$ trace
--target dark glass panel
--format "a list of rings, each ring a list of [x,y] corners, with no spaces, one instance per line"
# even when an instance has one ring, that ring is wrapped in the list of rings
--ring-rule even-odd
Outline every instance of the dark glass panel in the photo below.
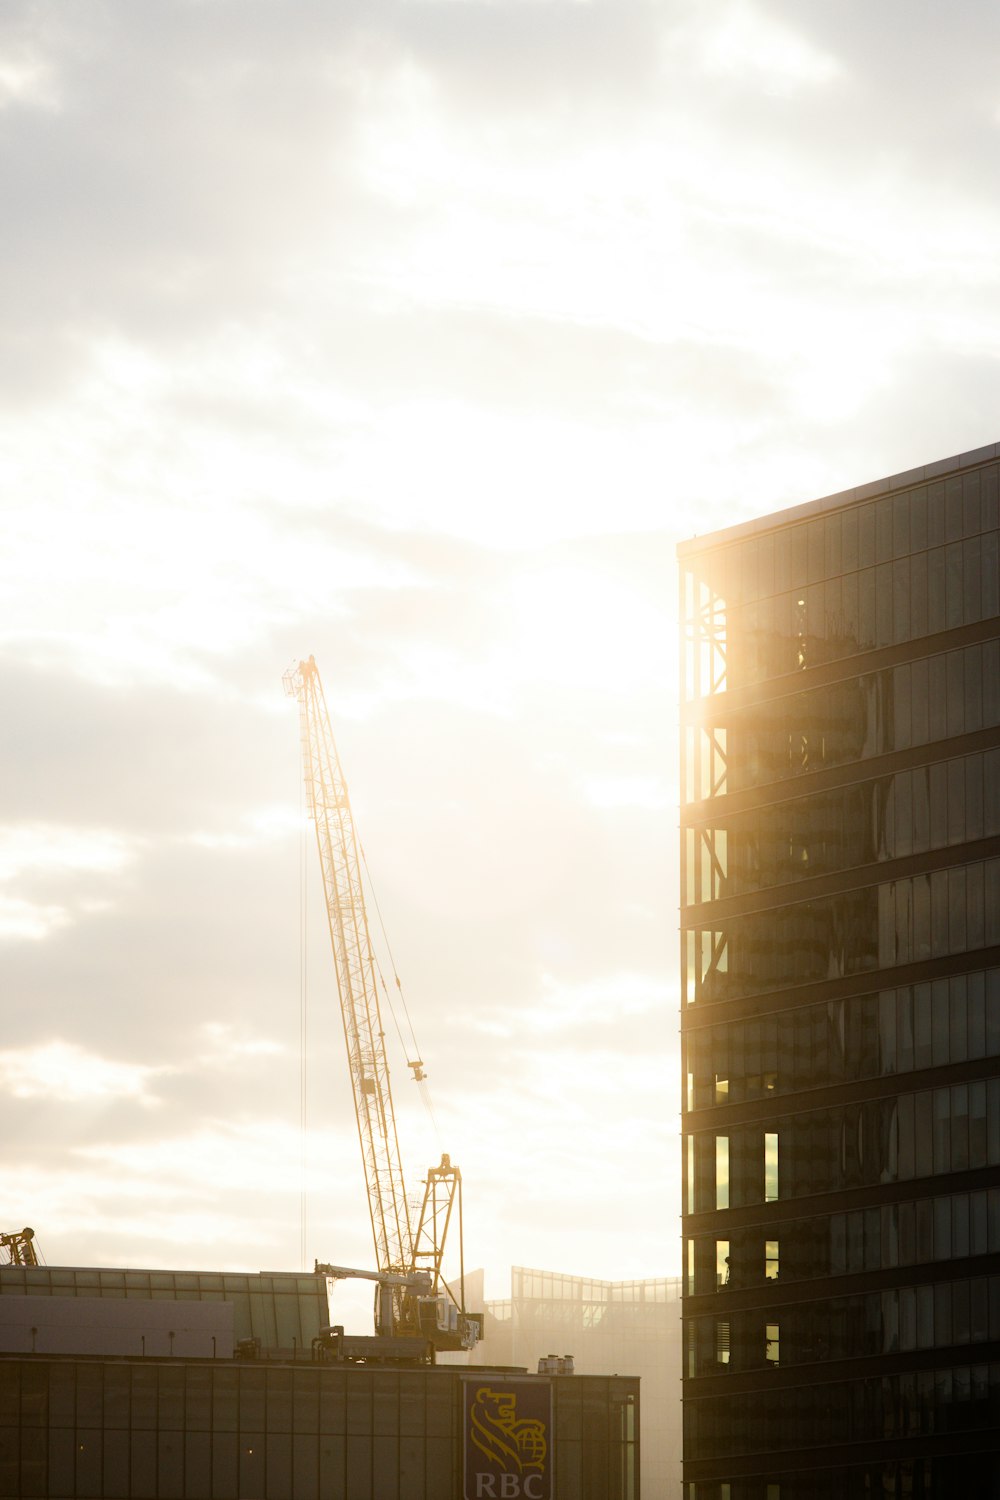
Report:
[[[944,630],[946,626],[946,588],[945,553],[943,548],[937,547],[927,553],[928,575],[927,583],[928,601],[928,631],[933,634]]]
[[[1000,641],[993,640],[983,645],[983,668],[982,672],[983,690],[983,717],[984,725],[991,726],[1000,722]]]
[[[825,575],[824,565],[825,557],[825,518],[819,518],[807,524],[808,582],[812,584],[821,581]]]
[[[928,737],[931,742],[947,737],[947,656],[943,653],[927,659],[928,687],[929,704],[928,709]]]
[[[758,546],[758,587],[759,595],[763,598],[771,596],[775,591],[775,537],[773,532],[759,538]]]
[[[876,610],[876,636],[875,643],[880,647],[891,645],[893,641],[893,567],[891,563],[884,563],[875,568]]]
[[[994,618],[1000,611],[1000,595],[998,595],[998,539],[996,530],[982,536],[980,540],[981,572],[981,605],[983,618]]]
[[[806,585],[808,578],[807,535],[805,526],[800,524],[792,527],[790,537],[790,551],[791,585],[793,590],[801,589]]]
[[[965,610],[964,586],[963,549],[961,542],[952,542],[945,548],[946,562],[946,624],[949,629],[956,628],[963,623]]]
[[[982,667],[982,647],[970,647],[963,652],[964,702],[964,732],[974,732],[983,726]]]
[[[893,556],[898,559],[907,556],[911,549],[910,532],[911,496],[908,492],[893,496]]]
[[[910,580],[910,569],[908,559],[895,562],[892,569],[893,610],[893,625],[892,638],[897,643],[909,640],[911,635]]]
[[[774,591],[778,593],[789,590],[792,586],[791,567],[791,541],[789,529],[779,529],[774,535]]]
[[[743,602],[749,602],[755,600],[758,594],[757,579],[757,540],[752,538],[743,543],[740,552],[742,583],[741,598]]]
[[[1000,750],[991,750],[986,752],[983,759],[984,773],[984,801],[983,824],[985,837],[1000,834]]]
[[[895,668],[892,674],[893,740],[893,747],[897,749],[908,748],[912,742],[911,737],[911,669],[908,663]]]
[[[893,556],[893,497],[886,495],[875,504],[875,563],[884,563],[890,561]]]
[[[966,873],[967,931],[966,943],[970,951],[985,946],[986,940],[985,917],[985,889],[984,868],[982,864],[968,866]]]
[[[858,566],[863,569],[872,567],[875,562],[875,525],[874,506],[866,503],[857,509],[858,524]]]
[[[950,476],[945,483],[945,541],[951,542],[961,538],[963,533],[963,493],[961,476]]]
[[[995,530],[998,524],[998,470],[996,465],[991,465],[981,471],[980,477],[981,485],[981,527],[983,531]]]
[[[981,529],[981,476],[978,470],[962,476],[963,500],[963,536],[967,538],[976,536]]]
[[[915,553],[927,548],[927,494],[925,489],[919,488],[911,492],[909,499],[910,531],[910,550]]]
[[[909,561],[910,581],[910,615],[912,637],[918,638],[928,633],[928,565],[926,553],[915,554]]]
[[[982,573],[980,539],[976,537],[964,542],[962,549],[963,620],[966,624],[975,622],[982,618]]]
[[[912,663],[911,670],[911,707],[913,744],[918,745],[928,743],[930,739],[929,702],[929,660],[923,659]]]
[[[927,487],[928,505],[928,520],[927,545],[932,548],[941,544],[945,538],[944,522],[945,502],[945,489],[943,481],[935,481]]]

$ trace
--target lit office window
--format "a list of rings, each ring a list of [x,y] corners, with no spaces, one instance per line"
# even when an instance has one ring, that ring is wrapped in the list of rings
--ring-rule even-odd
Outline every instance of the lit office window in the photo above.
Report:
[[[764,1155],[765,1159],[765,1201],[773,1201],[778,1199],[779,1189],[778,1137],[777,1133],[765,1133],[764,1141],[765,1145]]]
[[[729,1136],[716,1136],[716,1209],[725,1209],[729,1207]]]

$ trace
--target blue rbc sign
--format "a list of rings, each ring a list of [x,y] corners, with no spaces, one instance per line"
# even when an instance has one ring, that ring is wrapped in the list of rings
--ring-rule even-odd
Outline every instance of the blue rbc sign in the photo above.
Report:
[[[463,1500],[552,1500],[552,1385],[547,1379],[511,1378],[496,1372],[484,1371],[481,1376],[470,1375],[463,1380],[463,1429],[464,1439]]]

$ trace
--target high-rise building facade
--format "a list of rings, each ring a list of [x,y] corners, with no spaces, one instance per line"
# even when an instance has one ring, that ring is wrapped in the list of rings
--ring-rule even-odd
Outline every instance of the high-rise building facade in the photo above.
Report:
[[[686,543],[680,549],[683,624],[682,861],[685,1500],[852,1500],[856,1497],[1000,1496],[1000,588],[998,584],[998,444]]]

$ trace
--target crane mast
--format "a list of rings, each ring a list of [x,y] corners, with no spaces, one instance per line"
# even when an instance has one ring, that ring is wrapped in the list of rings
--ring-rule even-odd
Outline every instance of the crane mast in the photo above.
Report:
[[[298,698],[308,813],[313,822],[322,875],[328,921],[378,1268],[385,1273],[404,1273],[412,1267],[413,1239],[398,1142],[378,992],[378,975],[363,893],[359,847],[346,784],[332,732],[320,676],[313,656],[283,674],[287,694]]]

